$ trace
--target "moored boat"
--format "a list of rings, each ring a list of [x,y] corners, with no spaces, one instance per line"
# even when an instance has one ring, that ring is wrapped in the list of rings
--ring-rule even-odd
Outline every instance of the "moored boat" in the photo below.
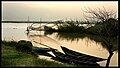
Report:
[[[62,46],[61,47],[65,54],[71,56],[75,58],[81,59],[92,62],[98,62],[103,61],[108,59],[105,59],[93,56],[88,55],[74,51]]]
[[[54,50],[55,51],[52,51],[55,56],[53,57],[52,58],[52,59],[57,60],[64,62],[75,64],[80,65],[95,66],[99,66],[99,64],[94,62],[87,61],[82,59],[75,58],[71,56],[64,54],[58,51]]]

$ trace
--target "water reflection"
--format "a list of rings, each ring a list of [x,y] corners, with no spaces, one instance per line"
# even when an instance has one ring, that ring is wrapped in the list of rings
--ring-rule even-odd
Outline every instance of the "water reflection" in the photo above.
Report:
[[[118,51],[118,38],[117,37],[113,37],[107,38],[108,37],[101,38],[100,36],[92,35],[85,34],[73,33],[64,33],[60,32],[56,34],[56,38],[60,40],[63,40],[72,41],[70,42],[75,41],[79,41],[81,39],[87,38],[88,40],[95,41],[97,43],[101,43],[103,48],[107,49],[108,50],[110,49],[108,48],[111,47],[111,50],[114,51]],[[111,44],[113,44],[113,46],[110,46],[109,47],[107,46],[105,45],[109,43],[105,43],[107,42],[105,41],[110,39],[111,40]],[[46,35],[47,35],[46,31],[45,34]],[[49,34],[50,34],[50,33],[49,32]],[[52,34],[52,33],[51,32],[51,34]],[[86,41],[87,41],[87,40],[86,39]]]

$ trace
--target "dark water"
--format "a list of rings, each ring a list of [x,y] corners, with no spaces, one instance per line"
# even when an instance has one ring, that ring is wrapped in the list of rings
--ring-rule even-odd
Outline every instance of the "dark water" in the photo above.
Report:
[[[62,52],[63,52],[61,48],[59,47],[62,46],[63,46],[78,52],[84,53],[90,55],[96,56],[98,57],[105,58],[107,59],[109,55],[108,51],[106,47],[107,46],[102,45],[102,43],[95,41],[100,39],[99,38],[99,37],[92,36],[79,34],[73,33],[47,33],[43,31],[39,32],[41,31],[32,31],[28,34],[26,34],[26,27],[31,24],[29,23],[30,24],[22,23],[2,23],[2,40],[17,40],[15,41],[23,40],[27,40],[31,41],[34,46],[43,47],[47,47],[39,44],[37,44],[40,42],[49,46],[50,47],[57,49]],[[114,51],[114,55],[112,57],[110,62],[110,66],[118,66],[118,52],[116,51]],[[103,62],[98,62],[101,66],[105,66],[106,62],[107,61],[101,61]],[[116,45],[114,45],[113,49],[117,49],[118,47],[117,43]],[[34,42],[35,40],[36,42]],[[38,43],[36,43],[37,41]],[[44,57],[45,59],[45,56]]]

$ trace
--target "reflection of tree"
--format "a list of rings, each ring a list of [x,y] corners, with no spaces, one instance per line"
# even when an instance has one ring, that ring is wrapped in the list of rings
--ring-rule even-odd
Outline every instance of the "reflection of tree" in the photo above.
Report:
[[[106,37],[104,37],[104,39],[99,36],[96,36],[97,35],[79,34],[79,33],[57,33],[56,38],[58,38],[59,40],[63,40],[63,39],[68,41],[78,41],[79,39],[83,39],[87,37],[89,39],[98,43],[100,43],[102,44],[103,48],[106,48],[109,51],[111,50],[111,51],[115,51],[118,50],[118,45],[117,45],[118,40],[117,37],[111,37],[110,39],[111,39],[111,43],[113,46],[108,46],[110,44],[106,42],[109,40],[109,38]],[[105,39],[107,39],[105,40]],[[108,40],[106,41],[106,40]]]
[[[57,33],[56,38],[60,39],[58,40],[67,39],[65,40],[70,41],[79,40],[79,37],[83,39],[85,37],[84,34],[72,33],[65,33],[59,32],[61,33]]]

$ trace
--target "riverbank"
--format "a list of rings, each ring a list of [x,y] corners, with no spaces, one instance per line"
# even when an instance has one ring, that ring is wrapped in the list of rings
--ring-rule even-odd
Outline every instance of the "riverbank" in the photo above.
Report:
[[[17,43],[14,41],[11,45],[9,41],[3,41],[2,40],[1,52],[2,50],[1,61],[1,66],[4,67],[77,67],[79,66],[65,63],[61,64],[63,63],[59,63],[55,61],[50,61],[43,59],[41,59],[33,55],[24,53],[22,52],[17,51],[15,47],[14,48],[13,43]],[[4,42],[5,44],[2,43]]]

